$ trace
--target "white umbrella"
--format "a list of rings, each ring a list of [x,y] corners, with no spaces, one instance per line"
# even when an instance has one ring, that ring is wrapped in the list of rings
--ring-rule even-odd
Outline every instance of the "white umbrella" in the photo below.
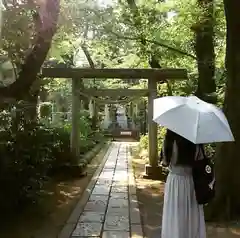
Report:
[[[154,100],[154,111],[153,120],[162,126],[166,127],[171,130],[196,144],[217,142],[230,141],[234,141],[234,138],[227,120],[225,116],[222,111],[215,106],[211,104],[205,102],[194,96],[187,97],[173,96],[158,98]]]

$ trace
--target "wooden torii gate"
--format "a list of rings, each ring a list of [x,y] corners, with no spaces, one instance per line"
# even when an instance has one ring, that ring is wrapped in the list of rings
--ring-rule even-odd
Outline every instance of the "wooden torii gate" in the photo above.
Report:
[[[161,174],[161,170],[158,166],[157,132],[157,124],[153,120],[153,101],[157,96],[157,82],[161,81],[172,80],[187,79],[187,71],[184,69],[105,69],[75,68],[42,68],[42,76],[50,78],[68,78],[72,79],[72,122],[71,145],[71,149],[77,158],[79,155],[79,129],[78,124],[80,103],[79,99],[80,79],[92,79],[96,78],[101,79],[113,78],[126,79],[148,79],[148,89],[107,89],[95,90],[89,89],[87,93],[97,96],[111,95],[126,96],[134,96],[132,95],[148,96],[148,122],[149,152],[149,165],[146,165],[146,175],[152,178],[157,177]]]

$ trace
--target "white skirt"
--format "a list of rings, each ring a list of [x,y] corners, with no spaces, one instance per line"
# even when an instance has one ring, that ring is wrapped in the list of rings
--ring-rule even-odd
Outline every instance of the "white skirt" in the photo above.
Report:
[[[162,234],[161,238],[206,238],[206,233],[205,222],[204,217],[203,206],[198,204],[196,200],[193,181],[191,172],[191,168],[185,167],[176,166],[172,167],[167,179],[165,187],[164,201],[162,223]]]

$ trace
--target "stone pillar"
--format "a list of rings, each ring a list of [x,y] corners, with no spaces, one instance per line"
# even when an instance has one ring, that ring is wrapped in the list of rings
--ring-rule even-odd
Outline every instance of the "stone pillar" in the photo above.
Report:
[[[119,116],[117,116],[117,120],[119,124],[122,129],[127,129],[127,121],[126,110],[125,106],[119,106],[118,111],[119,112],[122,114]]]
[[[110,118],[109,105],[107,104],[105,104],[104,117],[103,123],[103,127],[104,129],[108,129],[108,127],[110,123]]]
[[[127,110],[127,105],[126,104],[122,106],[124,106],[124,117],[125,123],[124,121],[125,125],[125,129],[130,129],[128,127],[128,123]]]
[[[91,126],[92,130],[96,130],[98,127],[98,122],[97,109],[95,100],[91,99],[89,102],[89,107],[88,105],[89,111],[89,115],[91,119]]]
[[[61,123],[61,108],[58,102],[53,102],[52,107],[52,123],[55,125],[59,125],[57,124]]]
[[[153,120],[153,101],[157,96],[157,81],[154,79],[149,79],[148,82],[149,95],[148,98],[148,132],[149,152],[149,165],[146,165],[145,169],[146,175],[148,178],[152,178],[156,179],[157,178],[161,178],[162,174],[161,167],[158,167],[158,158],[157,137],[157,125]]]
[[[58,112],[61,112],[61,104],[60,100],[61,96],[59,92],[55,92],[54,95],[54,100],[52,102],[52,122],[54,125],[58,125],[60,123],[61,119],[60,113]]]
[[[52,102],[52,122],[54,125],[57,121],[56,112],[57,111],[56,108],[56,103],[54,102]]]
[[[131,129],[132,129],[136,128],[134,127],[133,116],[133,102],[130,102],[129,107],[129,116],[128,114],[130,121],[131,125]]]
[[[138,103],[136,103],[135,108],[135,112],[137,118],[139,111]]]
[[[147,129],[147,114],[146,103],[144,100],[144,113],[143,111],[144,115],[144,129],[143,133],[145,136],[148,130]]]
[[[132,120],[132,129],[134,130],[136,127],[135,122],[136,108],[135,104],[132,103],[131,106],[132,104],[131,108],[132,107],[131,122]]]
[[[80,105],[79,110],[81,110],[79,111],[84,110],[84,102],[82,98],[80,101]]]
[[[136,115],[135,118],[135,129],[139,130],[139,125],[140,127],[139,122],[139,104],[140,103],[136,102],[135,115]]]
[[[70,109],[67,113],[67,122],[70,123],[71,123],[72,118],[72,114]]]
[[[94,101],[91,99],[89,102],[89,112],[90,118],[93,118],[95,115],[94,116],[95,112],[95,107],[94,109],[95,104],[94,106]]]
[[[77,165],[79,156],[80,151],[79,146],[80,148],[80,140],[79,121],[80,102],[78,93],[80,81],[82,79],[72,79],[72,122],[71,141],[71,149],[73,153],[76,157],[76,161],[74,161]]]
[[[70,101],[68,97],[68,105],[67,118],[67,122],[70,123],[71,123],[72,117],[72,101],[71,99]]]

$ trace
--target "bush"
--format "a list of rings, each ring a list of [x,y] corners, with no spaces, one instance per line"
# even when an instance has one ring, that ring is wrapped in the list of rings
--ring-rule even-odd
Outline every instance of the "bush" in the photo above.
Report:
[[[29,124],[23,128],[16,131],[10,129],[0,132],[0,151],[1,155],[0,170],[0,185],[3,189],[0,195],[0,202],[7,208],[15,209],[30,203],[35,203],[44,185],[48,178],[48,173],[53,167],[61,154],[65,154],[65,158],[69,158],[70,154],[70,150],[69,135],[61,131],[61,132],[56,129],[49,129],[41,125]]]
[[[158,130],[157,138],[158,142],[157,140],[158,144],[158,151],[160,151],[161,150],[164,136],[165,136],[166,130],[164,127],[159,127]],[[148,148],[148,134],[144,135],[143,134],[140,138],[140,148],[143,149],[147,150]]]
[[[0,206],[1,210],[9,211],[17,209],[24,209],[26,205],[37,203],[38,199],[42,192],[45,184],[49,179],[52,172],[63,165],[70,164],[71,166],[71,161],[75,161],[74,155],[71,153],[70,146],[70,132],[67,128],[50,128],[37,122],[26,123],[22,117],[14,117],[9,113],[5,112],[0,115],[0,120],[4,125],[0,130],[0,151],[1,155],[0,166],[0,184],[1,188],[0,199]],[[85,119],[83,118],[84,123],[82,123],[81,132],[82,139],[81,142],[81,150],[89,150],[89,148],[93,146],[100,137],[98,134],[98,139],[92,141],[94,134],[89,138],[91,131]],[[84,145],[84,141],[88,138],[87,142]],[[83,126],[85,131],[82,130]]]
[[[147,150],[148,148],[148,134],[144,135],[141,135],[140,138],[140,143],[139,144],[141,149],[143,149]]]
[[[52,103],[46,102],[42,103],[39,105],[39,110],[40,118],[50,118],[52,114]]]
[[[99,131],[93,131],[91,127],[91,120],[89,117],[89,113],[85,111],[82,111],[80,115],[79,122],[79,129],[80,135],[79,133],[80,141],[80,150],[81,154],[85,154],[88,151],[97,143],[98,143],[103,140],[103,133],[102,133]],[[71,133],[71,129],[72,127],[70,123],[65,123],[64,128],[67,132]]]

